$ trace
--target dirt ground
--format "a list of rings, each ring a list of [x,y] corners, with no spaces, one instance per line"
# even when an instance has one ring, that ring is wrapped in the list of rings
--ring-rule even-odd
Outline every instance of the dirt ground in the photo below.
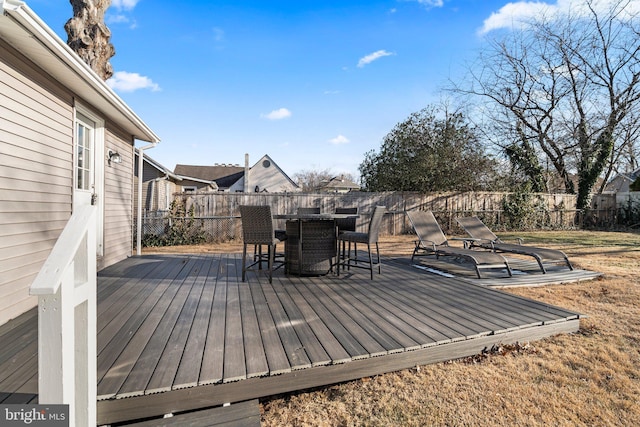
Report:
[[[570,232],[526,233],[525,242],[563,249],[577,267],[604,273],[601,279],[581,283],[528,288],[513,288],[504,291],[542,301],[586,314],[577,333],[559,335],[539,341],[504,347],[491,354],[425,366],[312,390],[274,397],[261,401],[263,426],[601,426],[640,426],[640,282],[640,233]],[[381,238],[381,254],[386,255],[410,255],[412,249],[411,236]],[[151,249],[144,252],[241,252],[241,243],[227,243],[197,247]]]

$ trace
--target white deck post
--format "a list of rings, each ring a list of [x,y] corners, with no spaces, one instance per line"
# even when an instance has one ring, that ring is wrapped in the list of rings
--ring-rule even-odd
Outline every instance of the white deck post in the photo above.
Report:
[[[97,417],[96,409],[97,391],[97,329],[96,325],[97,319],[96,296],[97,280],[95,256],[96,250],[96,233],[88,231],[76,256],[76,272],[81,278],[75,280],[75,330],[76,376],[75,381],[76,389],[75,404],[76,426],[95,425]],[[78,264],[82,266],[78,269]]]
[[[68,350],[74,348],[74,317],[73,294],[66,289],[73,286],[74,276],[72,267],[66,271],[56,294],[40,296],[38,304],[39,309],[38,318],[39,331],[38,348],[38,395],[39,403],[66,404],[75,401],[75,364],[74,357],[76,352]],[[70,425],[74,425],[74,414],[70,407]]]
[[[96,222],[95,207],[87,206],[79,209],[72,216],[31,287],[31,293],[39,296],[38,326],[38,391],[40,404],[69,404],[69,426],[95,426],[97,418],[97,332],[96,287],[97,283],[96,268]]]

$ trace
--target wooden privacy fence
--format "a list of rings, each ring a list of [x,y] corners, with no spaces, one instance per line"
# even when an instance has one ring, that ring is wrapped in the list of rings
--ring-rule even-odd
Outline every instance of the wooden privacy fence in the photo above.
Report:
[[[174,195],[176,201],[184,203],[190,218],[201,221],[203,232],[209,236],[205,240],[225,240],[231,238],[241,238],[239,205],[270,205],[274,214],[294,214],[298,207],[319,207],[322,212],[333,212],[336,207],[358,207],[360,216],[358,223],[359,231],[366,231],[369,216],[376,205],[386,206],[390,213],[386,216],[381,230],[382,234],[401,234],[411,232],[411,227],[403,212],[416,209],[433,211],[447,233],[456,233],[461,232],[455,220],[457,216],[478,215],[492,227],[503,228],[505,223],[503,202],[510,193],[471,192],[457,193],[434,193],[426,194],[410,192],[386,192],[378,193],[354,192],[343,194],[284,193],[178,193]],[[580,227],[582,218],[575,209],[576,195],[566,194],[536,194],[536,205],[532,216],[536,218],[531,228],[553,228],[560,229]],[[604,209],[598,212],[599,216],[608,215],[608,211]],[[276,227],[284,228],[284,222]]]

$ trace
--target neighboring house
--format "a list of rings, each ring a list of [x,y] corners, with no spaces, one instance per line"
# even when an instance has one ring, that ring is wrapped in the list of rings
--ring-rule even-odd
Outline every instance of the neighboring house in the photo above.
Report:
[[[216,182],[219,191],[232,192],[264,192],[275,193],[300,191],[299,187],[268,155],[264,155],[257,163],[250,167],[247,154],[244,168],[238,165],[219,165],[207,166],[177,165],[173,172],[177,175],[195,177],[205,180],[212,180]]]
[[[171,171],[153,159],[145,153],[143,153],[142,199],[142,208],[143,212],[156,211],[164,211],[168,210],[172,201],[172,197],[173,193],[180,192],[182,178],[176,175]],[[135,177],[138,178],[139,150],[135,150]],[[134,179],[134,194],[137,194],[138,179]],[[134,197],[134,212],[137,212],[137,197]]]
[[[0,0],[0,155],[0,325],[37,305],[37,298],[29,295],[30,286],[74,211],[83,205],[97,205],[97,266],[99,270],[132,255],[134,143],[138,140],[150,142],[144,149],[151,147],[160,140],[148,126],[24,3],[16,0]]]
[[[605,186],[604,193],[616,193],[634,191],[629,188],[636,181],[640,180],[640,168],[632,172],[620,174],[610,180]]]
[[[200,179],[176,174],[144,153],[143,160],[142,209],[146,212],[166,211],[170,209],[174,193],[196,191],[217,191],[218,187],[215,181]],[[139,162],[138,157],[139,153],[136,149],[135,177],[138,178],[138,168]],[[137,198],[134,198],[134,212],[137,212]],[[137,186],[138,181],[136,178],[134,186],[137,195]]]
[[[327,181],[321,182],[318,191],[324,193],[347,193],[353,191],[359,191],[361,187],[357,184],[347,179],[343,175],[338,177],[334,177]]]

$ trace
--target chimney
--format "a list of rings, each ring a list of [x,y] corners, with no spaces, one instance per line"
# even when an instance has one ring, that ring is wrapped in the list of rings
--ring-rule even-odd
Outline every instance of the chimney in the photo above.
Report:
[[[249,192],[249,155],[247,152],[245,155],[244,177],[244,192],[247,193]]]

